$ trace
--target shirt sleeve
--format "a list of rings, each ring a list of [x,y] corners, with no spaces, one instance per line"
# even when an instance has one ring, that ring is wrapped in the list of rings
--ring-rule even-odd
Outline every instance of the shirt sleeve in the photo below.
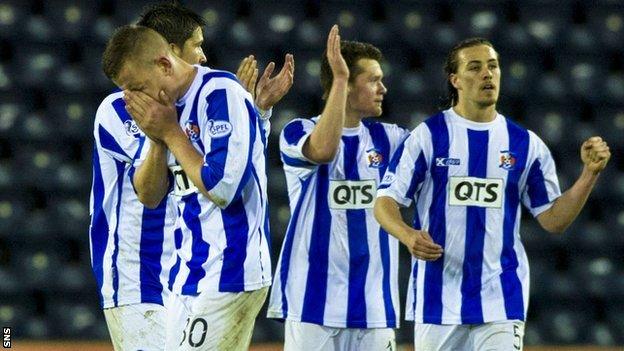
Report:
[[[109,97],[102,102],[97,110],[94,125],[94,138],[96,147],[112,158],[120,162],[131,163],[136,155],[140,144],[140,139],[144,137],[142,133],[138,128],[125,109],[125,104],[122,98],[112,99]]]
[[[225,208],[239,195],[251,174],[251,154],[255,140],[257,113],[251,101],[251,95],[247,92],[235,81],[224,78],[216,78],[221,84],[216,88],[210,91],[205,98],[207,103],[204,115],[200,117],[201,138],[206,151],[204,157],[204,162],[201,172],[202,181],[209,194],[219,207]]]
[[[377,191],[377,197],[386,196],[393,198],[396,202],[405,207],[410,206],[417,192],[421,187],[429,168],[425,153],[426,148],[423,147],[423,142],[426,137],[427,129],[423,123],[409,134],[409,135],[402,143],[392,157],[390,164]]]
[[[559,183],[554,160],[549,149],[538,136],[531,132],[530,133],[532,153],[533,155],[527,162],[528,171],[527,175],[526,184],[522,191],[522,202],[534,217],[549,209],[553,203],[561,194]]]
[[[311,169],[315,169],[318,165],[304,156],[303,151],[303,147],[307,139],[311,134],[316,124],[311,120],[298,118],[293,120],[286,125],[282,131],[280,137],[280,155],[283,162],[286,166],[298,168]]]

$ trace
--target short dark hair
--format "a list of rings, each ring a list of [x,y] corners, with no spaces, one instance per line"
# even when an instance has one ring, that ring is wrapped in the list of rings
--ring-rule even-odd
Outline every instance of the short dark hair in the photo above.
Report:
[[[454,107],[458,102],[458,90],[450,83],[450,75],[457,73],[459,63],[458,62],[458,54],[462,49],[476,46],[485,45],[494,49],[493,45],[488,39],[477,37],[466,39],[460,42],[453,47],[448,54],[444,66],[444,72],[446,77],[447,89],[447,107]]]
[[[372,44],[354,41],[341,40],[341,53],[350,71],[349,82],[353,82],[356,76],[361,73],[357,62],[361,59],[372,59],[380,62],[382,58],[382,54],[380,50]],[[322,62],[320,75],[321,85],[323,89],[323,99],[326,99],[329,94],[333,80],[333,75],[327,57],[327,51],[325,50],[322,57]]]
[[[142,50],[146,44],[146,39],[153,30],[144,26],[132,25],[125,25],[117,29],[107,43],[102,59],[103,71],[110,80],[115,80],[120,72],[123,66],[134,53]]]
[[[168,43],[173,43],[182,48],[184,44],[193,34],[197,27],[203,27],[206,23],[204,19],[196,13],[174,2],[167,2],[150,6],[145,9],[137,24],[150,28],[156,31],[166,39]]]

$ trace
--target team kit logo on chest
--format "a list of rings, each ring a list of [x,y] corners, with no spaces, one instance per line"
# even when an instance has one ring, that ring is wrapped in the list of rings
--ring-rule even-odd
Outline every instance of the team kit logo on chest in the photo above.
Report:
[[[373,168],[380,168],[384,166],[384,158],[381,152],[375,148],[371,148],[366,151],[366,156],[368,167]]]

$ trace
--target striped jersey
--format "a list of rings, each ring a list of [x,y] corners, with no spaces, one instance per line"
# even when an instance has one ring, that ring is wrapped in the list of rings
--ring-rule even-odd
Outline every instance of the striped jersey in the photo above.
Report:
[[[140,204],[132,184],[132,176],[136,166],[135,162],[145,143],[146,137],[134,122],[126,111],[122,92],[117,92],[106,97],[97,110],[94,125],[93,176],[90,202],[91,225],[89,230],[92,268],[98,285],[100,301],[103,309],[137,303],[156,303],[162,305],[168,292],[166,286],[174,248],[173,232],[175,227],[176,208],[173,202],[165,198],[156,209],[149,209]]]
[[[388,165],[390,157],[407,135],[407,131],[395,125],[364,120],[357,128],[344,128],[336,157],[329,164],[314,164],[303,155],[302,148],[320,117],[309,119],[296,119],[287,124],[280,135],[280,147],[287,183],[291,215],[276,271],[268,312],[268,318],[285,319],[341,328],[395,328],[399,326],[398,275],[398,241],[380,228],[373,215],[376,189]]]
[[[195,65],[197,72],[194,80],[184,96],[176,103],[180,124],[192,144],[205,157],[201,173],[203,184],[215,202],[201,194],[172,156],[168,160],[170,170],[174,178],[172,195],[178,207],[176,246],[177,257],[172,268],[169,282],[171,290],[182,295],[195,295],[204,291],[236,292],[256,290],[271,284],[270,239],[268,216],[265,159],[266,133],[254,107],[252,97],[239,83],[233,74]],[[147,155],[143,152],[141,158]]]
[[[406,318],[419,323],[444,324],[477,324],[506,320],[525,320],[529,295],[529,271],[528,260],[520,238],[521,203],[535,216],[550,208],[560,192],[554,161],[546,145],[534,133],[519,126],[499,114],[492,122],[478,123],[467,120],[449,109],[430,118],[413,130],[393,159],[377,195],[390,197],[406,207],[415,201],[414,228],[428,231],[435,242],[445,248],[441,259],[428,262],[414,259],[408,294]]]

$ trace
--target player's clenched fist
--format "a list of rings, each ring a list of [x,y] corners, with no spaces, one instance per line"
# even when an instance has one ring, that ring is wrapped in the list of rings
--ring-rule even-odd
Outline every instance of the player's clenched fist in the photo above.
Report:
[[[443,250],[441,246],[435,243],[427,231],[415,230],[410,229],[409,235],[406,236],[407,238],[404,243],[412,255],[417,258],[422,260],[431,261],[436,260],[442,256]]]
[[[593,173],[596,174],[602,171],[606,166],[611,156],[609,147],[605,141],[601,137],[595,136],[586,140],[581,147],[581,159],[587,169]]]

